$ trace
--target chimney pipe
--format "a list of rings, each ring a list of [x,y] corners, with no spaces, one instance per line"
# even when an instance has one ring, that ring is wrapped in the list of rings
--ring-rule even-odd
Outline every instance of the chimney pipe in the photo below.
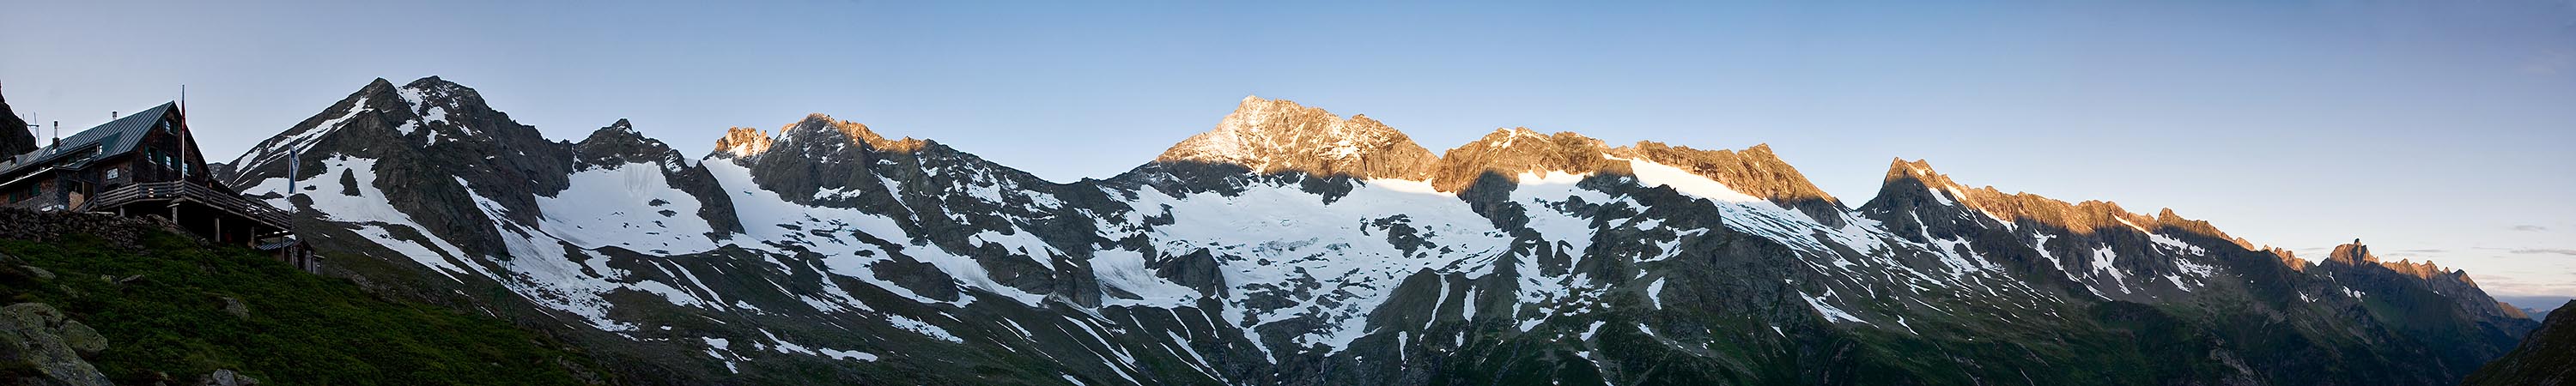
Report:
[[[117,118],[119,113],[115,111],[111,111],[111,118],[112,120]]]

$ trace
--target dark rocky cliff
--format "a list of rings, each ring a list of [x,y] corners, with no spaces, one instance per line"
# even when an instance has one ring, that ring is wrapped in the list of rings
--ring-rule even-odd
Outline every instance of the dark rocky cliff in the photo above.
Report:
[[[30,130],[29,123],[23,120],[5,101],[5,95],[0,95],[0,156],[12,156],[34,150],[41,146]]]

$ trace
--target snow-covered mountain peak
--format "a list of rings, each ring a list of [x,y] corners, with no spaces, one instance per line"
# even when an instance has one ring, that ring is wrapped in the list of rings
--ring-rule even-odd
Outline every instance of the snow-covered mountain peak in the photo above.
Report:
[[[837,119],[823,113],[813,113],[801,120],[781,128],[772,142],[776,145],[787,145],[810,141],[823,141],[816,144],[833,143],[853,145],[865,145],[876,150],[903,152],[917,150],[928,141],[906,137],[898,140],[890,140],[872,130],[867,126],[857,122]]]
[[[586,169],[598,167],[617,167],[632,163],[661,162],[667,169],[691,165],[688,159],[659,140],[647,137],[632,128],[632,124],[627,119],[620,119],[610,125],[593,131],[590,135],[573,145],[579,157],[576,169]]]
[[[453,135],[477,135],[477,130],[453,115],[479,113],[491,110],[476,90],[433,76],[413,81],[393,91],[412,116],[415,125],[443,129]],[[433,143],[440,137],[434,132],[427,136]]]
[[[1237,165],[1259,173],[1299,172],[1312,175],[1336,175],[1367,179],[1378,178],[1417,180],[1427,178],[1436,157],[1402,133],[1365,115],[1356,115],[1346,119],[1319,108],[1303,106],[1291,101],[1248,96],[1212,130],[1188,138],[1174,145],[1155,160],[1164,163],[1200,163]]]
[[[261,143],[229,164],[245,173],[273,165],[284,170],[282,163],[299,153],[312,153],[318,148],[324,151],[340,151],[414,149],[476,136],[479,132],[470,128],[479,124],[495,126],[508,121],[506,115],[491,110],[473,90],[432,76],[399,86],[379,77],[324,110],[282,133]],[[353,142],[357,144],[331,144],[327,142]],[[525,135],[535,135],[531,128]],[[402,146],[377,146],[398,144]]]
[[[429,76],[408,83],[396,90],[407,104],[418,105],[430,104],[435,105],[447,105],[465,103],[480,105],[484,103],[475,90],[443,79],[437,76]]]

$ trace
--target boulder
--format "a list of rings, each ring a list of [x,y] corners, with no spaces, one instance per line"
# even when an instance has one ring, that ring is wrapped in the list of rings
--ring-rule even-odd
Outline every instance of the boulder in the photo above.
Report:
[[[62,314],[51,306],[40,303],[19,303],[0,308],[0,360],[6,360],[0,366],[31,368],[36,374],[13,381],[19,384],[94,386],[112,385],[105,375],[83,359],[83,355],[94,355],[106,347],[105,339],[87,326],[65,321]]]
[[[15,328],[45,329],[59,323],[63,318],[62,314],[56,309],[49,305],[42,303],[19,303],[0,308],[0,322],[4,322]]]
[[[23,265],[19,267],[26,271],[32,276],[40,280],[54,280],[57,276],[49,271],[38,267]]]
[[[203,377],[197,385],[204,386],[257,386],[260,382],[253,378],[228,369],[220,369]]]
[[[77,321],[65,321],[58,330],[61,337],[65,343],[84,357],[94,356],[108,348],[107,340],[94,329]]]
[[[230,297],[221,297],[223,312],[245,319],[249,318],[249,312],[245,303],[236,298]]]

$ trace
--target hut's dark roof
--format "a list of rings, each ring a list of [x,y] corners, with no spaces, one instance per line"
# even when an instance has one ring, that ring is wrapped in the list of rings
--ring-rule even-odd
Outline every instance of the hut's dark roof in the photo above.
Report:
[[[50,165],[85,166],[86,163],[132,152],[146,135],[176,109],[173,103],[164,104],[135,113],[80,132],[62,140],[60,144],[39,149],[32,152],[11,157],[5,168],[0,168],[0,178],[14,178],[17,174]]]

